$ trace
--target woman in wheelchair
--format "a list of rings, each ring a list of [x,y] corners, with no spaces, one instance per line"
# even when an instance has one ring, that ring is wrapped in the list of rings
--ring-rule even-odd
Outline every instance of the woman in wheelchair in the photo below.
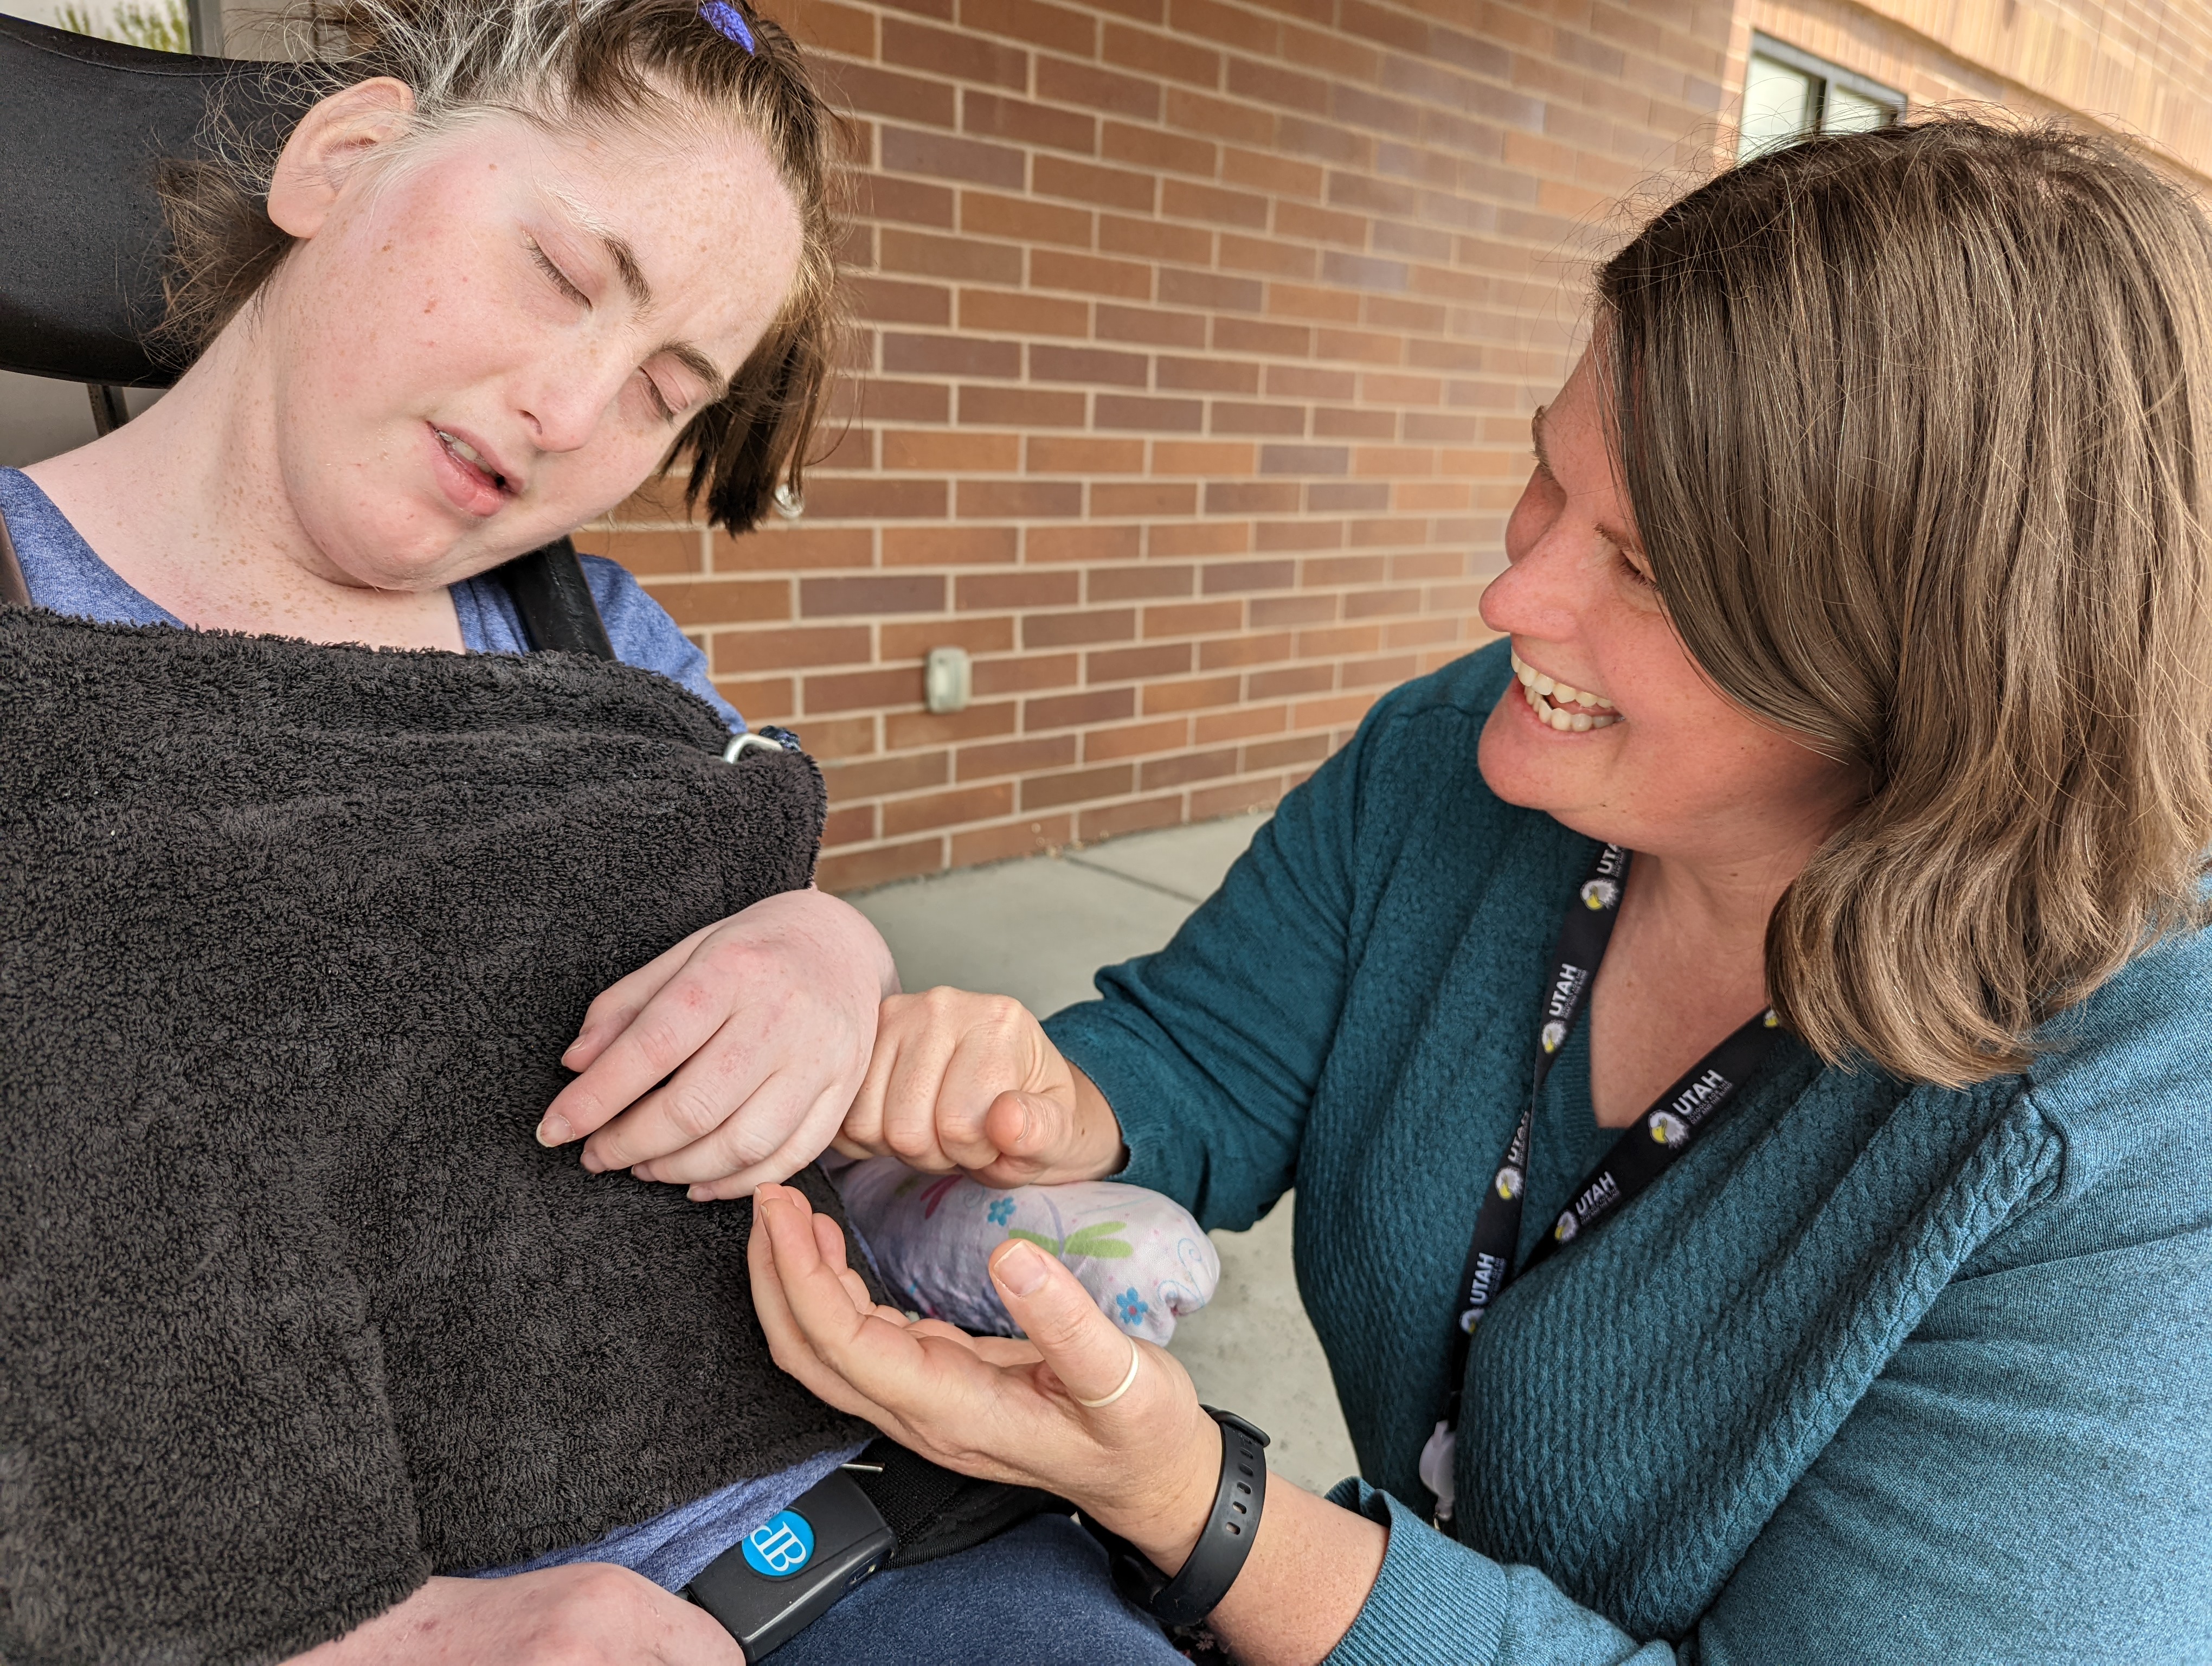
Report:
[[[0,510],[34,603],[77,617],[418,649],[521,651],[528,643],[490,569],[611,511],[674,457],[722,524],[742,532],[799,478],[830,369],[835,242],[832,120],[787,34],[728,0],[430,0],[418,6],[367,0],[321,8],[315,26],[350,48],[329,65],[331,85],[270,157],[176,170],[165,186],[179,249],[167,329],[193,356],[174,388],[143,416],[80,449],[0,477]],[[688,1187],[694,1200],[732,1199],[794,1173],[825,1148],[862,1080],[881,999],[896,989],[889,951],[858,911],[812,889],[777,896],[698,932],[604,991],[562,1061],[579,1073],[544,1115],[542,1144],[581,1142],[582,1165]],[[314,1652],[317,1661],[738,1661],[730,1636],[605,1547],[581,1547],[506,1578],[434,1579],[409,1600]],[[866,1630],[880,1658],[915,1657],[946,1625],[977,1645],[994,1624],[1015,1655],[1106,1663],[1175,1657],[1111,1592],[1097,1554],[1066,1521],[1034,1523],[980,1551],[882,1579]],[[585,569],[617,656],[684,684],[742,729],[708,679],[707,658],[617,565],[587,556]],[[763,1515],[761,1482],[689,1505],[673,1531],[725,1549]],[[992,1586],[1030,1582],[1041,1598],[984,1613],[930,1596]],[[771,1514],[814,1481],[820,1465],[769,1481]]]

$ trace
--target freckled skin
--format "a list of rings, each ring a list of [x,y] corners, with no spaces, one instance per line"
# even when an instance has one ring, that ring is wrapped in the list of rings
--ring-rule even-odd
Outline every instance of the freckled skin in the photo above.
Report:
[[[292,137],[270,197],[271,217],[300,240],[272,279],[161,402],[115,434],[29,471],[105,559],[143,593],[193,624],[410,646],[460,646],[447,586],[583,525],[623,501],[656,467],[707,387],[659,349],[689,343],[726,375],[744,359],[787,294],[801,250],[798,212],[757,141],[707,124],[593,138],[554,137],[510,117],[481,119],[390,165],[406,89],[382,81],[325,100]],[[485,516],[455,507],[433,429],[465,429],[519,489]],[[609,254],[568,204],[630,244],[654,297],[650,310],[633,305]],[[533,240],[586,299],[567,292],[532,257]],[[656,386],[680,414],[672,424],[653,403]]]

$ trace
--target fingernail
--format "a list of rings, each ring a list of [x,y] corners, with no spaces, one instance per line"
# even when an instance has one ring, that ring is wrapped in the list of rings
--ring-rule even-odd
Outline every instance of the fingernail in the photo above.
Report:
[[[536,1131],[536,1136],[541,1146],[556,1146],[565,1143],[573,1137],[573,1131],[565,1116],[556,1114],[549,1114],[542,1120]]]
[[[1038,1249],[1024,1240],[1015,1239],[996,1257],[993,1268],[995,1277],[1013,1294],[1023,1296],[1033,1294],[1043,1286],[1048,1273],[1045,1260]]]

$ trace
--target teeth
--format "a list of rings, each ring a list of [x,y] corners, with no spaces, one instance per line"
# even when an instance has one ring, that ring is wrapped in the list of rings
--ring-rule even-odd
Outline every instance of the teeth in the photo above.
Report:
[[[1604,727],[1620,721],[1612,701],[1589,690],[1577,690],[1540,672],[1509,649],[1512,669],[1532,707],[1548,725],[1560,731],[1583,732]],[[1559,708],[1571,705],[1583,709],[1571,714]]]
[[[468,462],[489,473],[495,472],[475,448],[442,430],[437,430],[440,438],[451,450]]]

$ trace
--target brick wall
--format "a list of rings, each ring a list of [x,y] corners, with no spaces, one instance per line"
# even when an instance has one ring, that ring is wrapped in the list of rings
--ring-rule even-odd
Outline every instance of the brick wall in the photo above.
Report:
[[[1527,413],[1562,378],[1579,324],[1578,264],[1617,200],[1711,149],[1734,20],[1725,6],[1357,0],[906,0],[897,5],[785,0],[779,14],[812,46],[855,125],[860,213],[850,250],[857,336],[842,438],[810,485],[804,519],[736,538],[690,526],[653,491],[580,543],[625,560],[710,654],[717,682],[754,722],[789,722],[826,765],[833,800],[823,882],[842,888],[1269,804],[1340,743],[1377,695],[1483,640],[1474,606],[1526,469]],[[975,655],[975,702],[957,715],[922,710],[922,658],[942,644]]]

